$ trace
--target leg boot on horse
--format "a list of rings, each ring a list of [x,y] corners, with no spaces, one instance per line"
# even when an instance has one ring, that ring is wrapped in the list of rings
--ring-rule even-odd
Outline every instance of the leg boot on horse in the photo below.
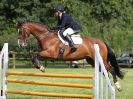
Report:
[[[37,57],[37,54],[31,54],[30,57],[31,55],[31,59],[34,66],[38,69],[43,72],[45,72],[45,68],[44,67],[39,61]]]

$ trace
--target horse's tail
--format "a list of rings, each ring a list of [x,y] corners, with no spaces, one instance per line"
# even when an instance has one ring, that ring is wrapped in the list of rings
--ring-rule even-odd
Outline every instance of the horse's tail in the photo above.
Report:
[[[124,77],[124,73],[121,71],[116,59],[116,57],[114,53],[110,47],[109,49],[109,47],[105,42],[105,44],[107,48],[108,53],[107,54],[108,59],[112,67],[114,67],[115,72],[117,76],[121,79],[125,78]]]

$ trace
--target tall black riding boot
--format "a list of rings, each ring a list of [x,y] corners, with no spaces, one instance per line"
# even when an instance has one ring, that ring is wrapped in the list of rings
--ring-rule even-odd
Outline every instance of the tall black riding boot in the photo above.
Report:
[[[77,49],[73,41],[69,35],[66,35],[65,37],[68,42],[70,47],[71,47],[71,51],[73,52],[77,50]]]

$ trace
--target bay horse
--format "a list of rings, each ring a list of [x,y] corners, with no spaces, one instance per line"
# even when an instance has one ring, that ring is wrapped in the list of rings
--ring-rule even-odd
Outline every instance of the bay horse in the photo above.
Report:
[[[104,65],[107,71],[108,71],[112,74],[114,83],[119,91],[121,90],[121,87],[117,79],[117,75],[121,80],[124,76],[117,63],[116,57],[114,53],[110,47],[104,42],[101,40],[95,38],[91,38],[87,37],[81,38],[83,39],[83,43],[78,45],[76,45],[77,49],[75,52],[71,52],[71,48],[67,45],[63,45],[57,35],[57,31],[50,31],[48,26],[38,22],[29,21],[25,21],[25,22],[18,23],[17,28],[19,34],[18,35],[18,45],[21,47],[28,46],[28,43],[30,35],[31,34],[36,38],[41,49],[41,50],[37,52],[32,55],[32,62],[36,68],[41,69],[39,70],[44,71],[44,69],[43,65],[39,63],[38,57],[39,57],[62,60],[67,61],[71,61],[75,60],[86,59],[87,62],[93,66],[94,66],[94,48],[94,44],[98,44],[99,46],[101,56],[103,60]],[[64,56],[60,56],[59,53],[62,46],[64,46],[65,51],[63,55]]]

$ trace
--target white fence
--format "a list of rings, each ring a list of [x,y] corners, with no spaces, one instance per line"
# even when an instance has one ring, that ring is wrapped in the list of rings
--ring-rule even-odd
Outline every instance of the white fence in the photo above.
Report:
[[[6,89],[7,91],[6,82],[6,73],[8,66],[8,43],[5,43],[0,54],[0,88],[1,92],[0,95],[0,99],[6,99]]]
[[[115,99],[115,90],[113,86],[111,84],[110,80],[108,76],[108,74],[103,63],[103,61],[101,57],[99,52],[99,48],[98,44],[94,44],[95,54],[95,77],[94,81],[95,79],[94,95],[95,99]],[[6,99],[6,92],[7,88],[6,83],[6,74],[8,66],[8,43],[5,43],[3,48],[0,54],[0,88],[1,92],[0,95],[0,99]],[[106,87],[103,85],[106,84]],[[105,80],[102,78],[106,78]],[[105,87],[105,91],[104,89]]]
[[[110,80],[108,76],[108,74],[103,63],[103,61],[99,51],[99,47],[98,44],[94,44],[95,52],[95,99],[115,99],[115,90],[113,86],[111,84]],[[103,77],[104,75],[105,79],[104,81]],[[104,88],[106,88],[105,91],[104,92]],[[106,87],[105,87],[104,82],[106,85]],[[109,93],[110,91],[110,95],[109,97]]]

